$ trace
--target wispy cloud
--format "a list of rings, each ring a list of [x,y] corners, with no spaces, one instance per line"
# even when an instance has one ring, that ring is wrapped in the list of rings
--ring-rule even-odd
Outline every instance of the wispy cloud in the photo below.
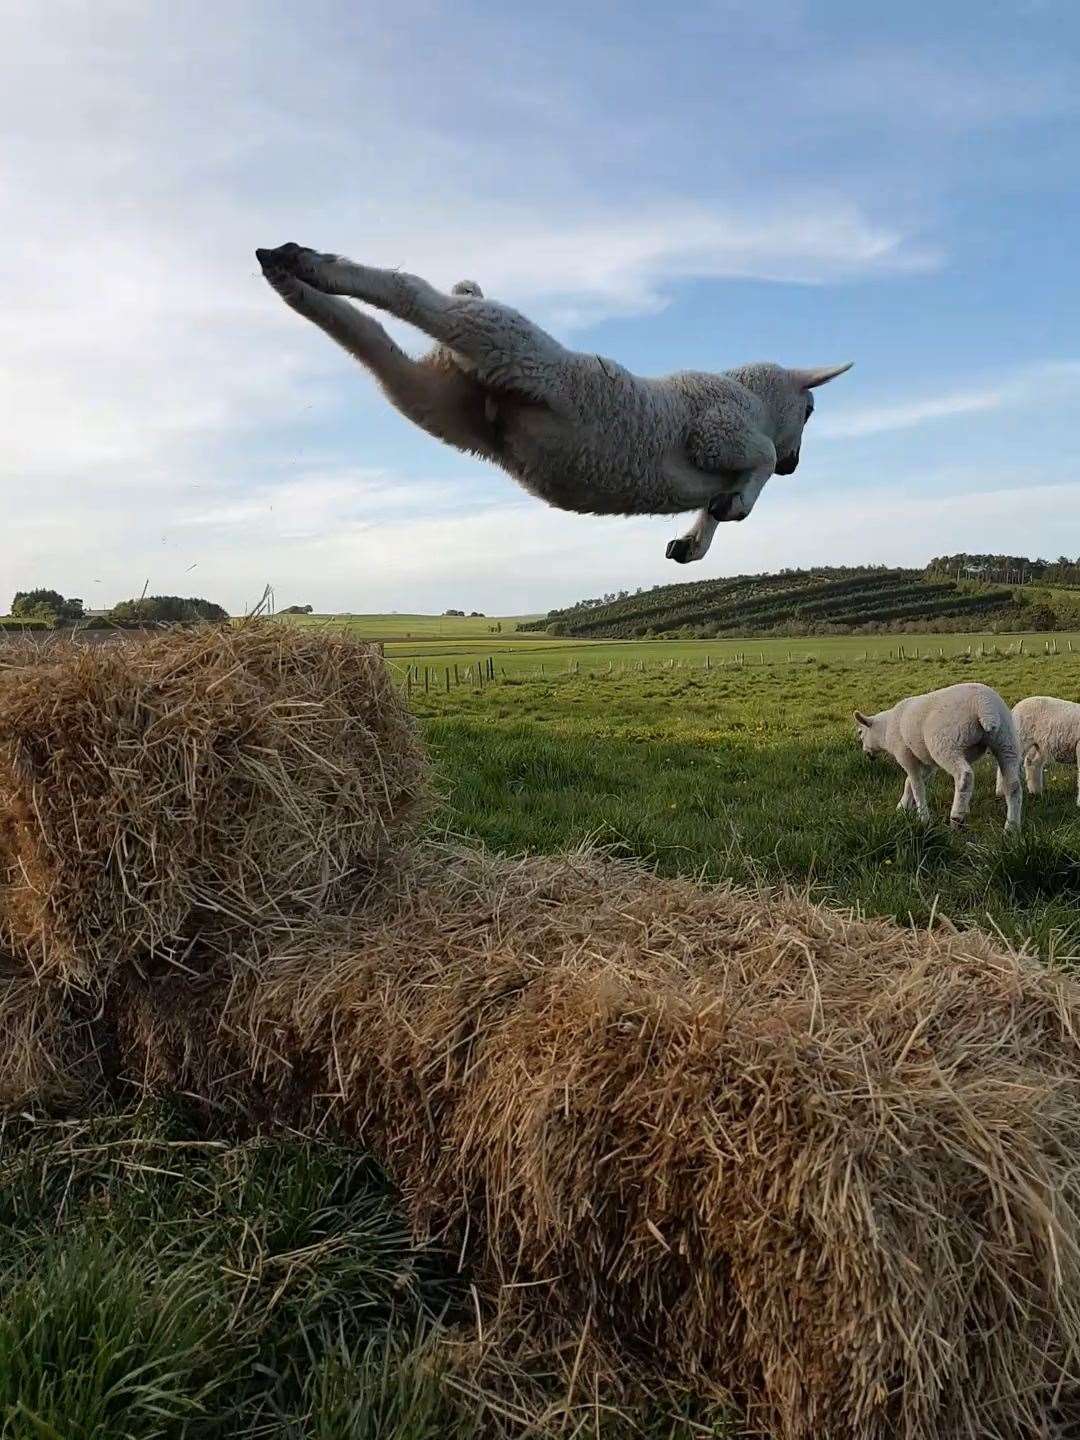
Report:
[[[1065,109],[1059,66],[977,66],[900,45],[814,43],[814,8],[795,0],[647,11],[499,12],[468,3],[451,18],[422,0],[374,0],[359,11],[340,0],[293,8],[224,0],[213,9],[140,5],[131,0],[45,6],[0,0],[6,39],[0,62],[0,189],[5,215],[0,261],[0,482],[4,497],[0,573],[13,584],[60,583],[111,599],[142,586],[178,590],[192,567],[214,597],[239,606],[269,579],[315,603],[346,604],[362,585],[369,604],[400,605],[403,593],[443,607],[456,576],[482,590],[477,605],[519,604],[530,585],[550,603],[582,590],[672,578],[661,556],[671,523],[582,520],[516,498],[506,478],[454,459],[454,485],[443,486],[433,442],[388,417],[382,397],[350,376],[342,356],[277,302],[257,273],[252,248],[291,239],[418,271],[444,286],[466,275],[563,332],[640,316],[657,330],[626,333],[651,354],[663,309],[697,281],[880,286],[938,271],[948,258],[923,190],[893,191],[894,165],[929,172],[941,136],[993,123],[987,99],[995,91],[1014,122]],[[1059,404],[1076,372],[1065,365],[1056,379],[1025,374],[844,412],[823,405],[813,438],[875,436],[1038,398],[1051,383]],[[826,526],[825,511],[791,512],[781,491],[718,545],[716,568],[759,568],[800,548],[784,515]],[[858,143],[866,130],[889,137],[889,160],[868,166]],[[784,317],[807,297],[780,287],[760,304]]]
[[[854,439],[913,428],[974,414],[1021,406],[1058,405],[1072,397],[1080,399],[1080,361],[1059,361],[1031,366],[978,388],[959,388],[910,400],[823,415],[815,433],[826,439]]]

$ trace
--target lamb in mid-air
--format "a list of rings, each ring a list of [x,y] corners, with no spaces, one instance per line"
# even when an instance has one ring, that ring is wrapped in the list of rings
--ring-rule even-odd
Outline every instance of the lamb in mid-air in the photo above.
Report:
[[[815,408],[811,391],[850,368],[849,364],[802,371],[760,362],[721,373],[683,372],[657,379],[638,377],[611,360],[566,349],[534,323],[507,305],[485,299],[475,283],[462,281],[447,295],[417,277],[290,245],[255,251],[267,280],[294,310],[311,320],[372,371],[394,406],[432,436],[498,464],[531,492],[557,508],[592,514],[670,514],[699,511],[689,532],[668,544],[666,556],[682,564],[705,556],[718,523],[745,519],[771,474],[792,474],[799,463],[803,427]],[[404,353],[377,322],[339,296],[352,296],[414,325],[438,342],[419,362]]]
[[[1050,696],[1033,696],[1020,701],[1013,707],[1012,715],[1017,734],[1029,793],[1035,795],[1043,794],[1045,765],[1050,762],[1060,762],[1076,766],[1078,774],[1078,805],[1080,805],[1080,704]],[[999,771],[997,785],[999,795],[1002,791],[1003,779]]]
[[[993,689],[980,683],[960,683],[918,696],[905,698],[889,709],[870,716],[856,710],[854,717],[864,752],[870,755],[889,754],[903,769],[907,777],[898,810],[915,810],[924,822],[930,818],[925,789],[926,780],[936,765],[955,779],[950,820],[955,829],[964,826],[974,790],[973,763],[989,750],[997,762],[1007,809],[1005,832],[1020,829],[1021,813],[1020,749],[1012,715],[1003,698]]]

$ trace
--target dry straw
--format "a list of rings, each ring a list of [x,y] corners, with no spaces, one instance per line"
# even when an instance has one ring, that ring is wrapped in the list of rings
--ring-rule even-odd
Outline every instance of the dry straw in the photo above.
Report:
[[[77,997],[42,986],[10,959],[0,954],[0,1118],[26,1107],[79,1105],[102,1076],[97,1048],[100,1041],[99,1031]]]
[[[401,1185],[419,1229],[454,1245],[501,1323],[582,1335],[566,1358],[570,1392],[586,1373],[688,1380],[736,1393],[759,1431],[793,1440],[1049,1436],[1080,1416],[1080,1164],[1080,986],[976,934],[920,933],[817,908],[792,896],[700,889],[590,856],[516,864],[432,848],[384,880],[349,924],[326,924],[217,984],[131,982],[118,1004],[119,1046],[132,1075],[155,1084],[181,1085],[216,1108],[243,1105],[260,1117],[334,1128],[371,1143]]]
[[[166,960],[191,972],[229,946],[354,896],[426,789],[426,765],[411,723],[376,648],[340,635],[254,621],[243,625],[164,633],[93,648],[73,643],[0,647],[0,942],[44,979],[97,984],[119,963]]]

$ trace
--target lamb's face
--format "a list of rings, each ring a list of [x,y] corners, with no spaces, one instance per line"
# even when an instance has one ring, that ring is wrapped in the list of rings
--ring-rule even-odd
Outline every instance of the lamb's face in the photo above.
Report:
[[[774,442],[777,457],[775,474],[791,475],[799,464],[803,431],[815,408],[812,390],[849,369],[850,365],[813,370],[788,370],[777,367],[776,383],[772,400],[772,409],[775,428]]]
[[[872,757],[884,752],[886,748],[884,741],[883,728],[878,717],[865,715],[857,710],[854,714],[856,737],[860,741],[864,755]]]
[[[803,430],[814,411],[814,400],[812,392],[784,384],[775,444],[777,456],[776,473],[780,475],[790,475],[795,471],[799,463]]]

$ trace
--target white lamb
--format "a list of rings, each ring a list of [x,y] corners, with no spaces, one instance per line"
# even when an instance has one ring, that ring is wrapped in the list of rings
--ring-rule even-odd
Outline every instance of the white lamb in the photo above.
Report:
[[[904,769],[907,777],[898,810],[916,809],[921,820],[930,820],[925,790],[926,779],[936,765],[953,776],[955,789],[950,818],[953,827],[962,828],[970,808],[974,785],[973,763],[989,750],[997,762],[1007,806],[1006,832],[1020,829],[1022,790],[1020,778],[1020,751],[1012,716],[1000,694],[980,683],[961,683],[900,701],[890,709],[871,716],[855,711],[855,718],[864,752],[869,755],[888,754]]]
[[[612,360],[567,349],[521,313],[484,297],[475,282],[461,282],[447,295],[417,277],[289,245],[255,251],[267,280],[290,307],[317,325],[374,373],[390,401],[415,424],[448,444],[497,463],[529,491],[559,509],[596,514],[672,514],[698,510],[693,528],[667,545],[667,557],[683,564],[705,556],[719,522],[745,519],[772,474],[789,475],[798,466],[803,428],[815,408],[811,391],[848,369],[849,365],[803,370],[758,363],[721,373],[682,372],[660,379],[639,378]],[[355,297],[414,325],[437,341],[435,349],[418,362],[407,355],[375,320],[338,296]]]
[[[1080,704],[1050,696],[1034,696],[1022,700],[1013,707],[1012,713],[1029,793],[1035,795],[1043,794],[1045,765],[1050,762],[1066,763],[1077,767],[1078,803],[1080,806]],[[1003,780],[999,770],[997,783],[998,793],[1002,793]]]

